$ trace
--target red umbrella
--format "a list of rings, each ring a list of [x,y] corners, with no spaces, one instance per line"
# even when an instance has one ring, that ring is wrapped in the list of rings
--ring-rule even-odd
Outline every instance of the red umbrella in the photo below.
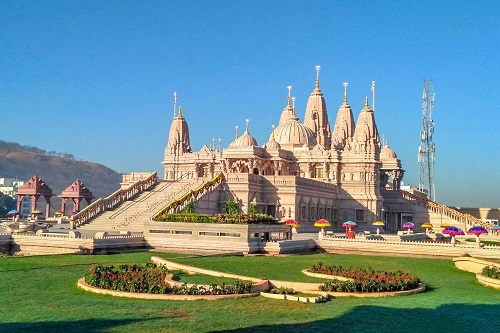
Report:
[[[299,226],[299,223],[296,221],[292,219],[288,219],[290,220],[287,220],[283,223],[286,225],[288,225],[292,227],[296,227],[295,228]]]

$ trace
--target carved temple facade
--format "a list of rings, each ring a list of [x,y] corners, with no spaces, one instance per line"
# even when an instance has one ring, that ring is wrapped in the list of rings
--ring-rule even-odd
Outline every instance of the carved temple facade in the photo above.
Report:
[[[347,83],[343,102],[337,112],[334,125],[330,124],[325,100],[319,84],[319,68],[317,68],[316,84],[307,104],[303,123],[296,115],[294,98],[290,97],[291,86],[288,92],[287,103],[279,119],[279,126],[273,129],[267,142],[260,146],[250,133],[247,121],[244,133],[236,136],[235,140],[225,148],[203,146],[200,151],[192,151],[188,125],[180,107],[171,125],[163,162],[165,180],[178,180],[209,179],[219,173],[223,173],[224,180],[221,186],[220,202],[234,200],[239,203],[242,211],[246,212],[250,204],[255,204],[261,212],[274,216],[280,220],[295,219],[308,230],[318,218],[327,218],[335,227],[348,220],[356,221],[360,227],[368,229],[374,220],[384,220],[384,192],[398,190],[404,173],[401,163],[394,151],[386,143],[382,148],[373,110],[369,107],[368,97],[356,120],[347,99]]]

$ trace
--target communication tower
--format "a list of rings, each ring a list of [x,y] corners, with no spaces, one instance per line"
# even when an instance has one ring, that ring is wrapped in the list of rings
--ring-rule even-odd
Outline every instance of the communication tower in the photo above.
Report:
[[[418,153],[418,160],[420,167],[420,173],[419,190],[425,192],[430,200],[435,201],[436,197],[434,179],[435,149],[435,145],[433,141],[434,123],[432,119],[432,113],[434,106],[434,93],[431,80],[424,80],[422,103],[422,118],[421,141]]]

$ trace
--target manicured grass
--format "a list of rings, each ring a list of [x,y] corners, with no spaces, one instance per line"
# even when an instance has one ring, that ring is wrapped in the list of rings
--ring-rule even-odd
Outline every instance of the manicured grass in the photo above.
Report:
[[[183,283],[208,284],[219,284],[223,283],[232,285],[239,280],[233,279],[220,277],[216,277],[207,275],[199,274],[189,274],[183,271],[170,271],[174,276],[174,280]]]
[[[431,288],[427,292],[411,296],[379,298],[338,298],[324,304],[308,304],[269,299],[261,297],[212,301],[158,301],[118,298],[84,292],[76,287],[76,282],[93,263],[143,263],[149,260],[151,253],[133,253],[120,255],[98,256],[77,256],[71,255],[32,257],[0,258],[0,332],[228,332],[456,332],[497,332],[500,325],[500,292],[477,284],[474,274],[457,270],[451,260],[394,257],[321,254],[277,257],[202,257],[196,258],[172,254],[154,254],[185,264],[257,277],[263,276],[274,279],[302,281],[319,281],[301,274],[301,270],[320,260],[327,263],[357,267],[371,266],[376,269],[402,269],[418,275]]]

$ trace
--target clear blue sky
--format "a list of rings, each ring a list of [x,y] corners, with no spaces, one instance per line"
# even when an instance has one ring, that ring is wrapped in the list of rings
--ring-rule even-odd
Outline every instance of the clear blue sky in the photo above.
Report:
[[[458,206],[500,206],[499,140],[500,110],[500,2],[496,1],[109,1],[2,1],[0,5],[0,110],[2,126],[0,139],[72,154],[78,159],[101,163],[119,172],[160,170],[173,113],[173,91],[177,92],[190,128],[192,148],[196,150],[220,137],[224,148],[234,139],[234,125],[244,126],[246,117],[250,119],[250,132],[261,146],[268,139],[272,124],[277,124],[286,102],[287,86],[292,84],[298,116],[303,120],[307,99],[314,87],[315,65],[322,65],[320,80],[332,124],[342,100],[344,82],[349,82],[349,100],[356,118],[370,92],[371,81],[376,80],[376,119],[379,131],[402,160],[406,183],[417,186],[419,176],[417,150],[420,142],[422,79],[432,79],[436,95],[434,112],[436,153],[435,178],[438,202]]]

